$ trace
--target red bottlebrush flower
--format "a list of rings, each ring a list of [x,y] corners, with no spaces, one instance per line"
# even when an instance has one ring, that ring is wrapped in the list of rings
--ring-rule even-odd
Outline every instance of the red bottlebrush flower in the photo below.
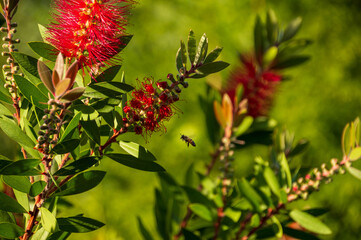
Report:
[[[263,116],[267,115],[272,104],[274,94],[278,85],[282,78],[280,74],[267,70],[262,71],[257,69],[257,65],[254,59],[250,58],[243,57],[241,58],[242,64],[241,68],[236,70],[231,76],[226,87],[223,91],[223,93],[227,93],[233,101],[235,96],[235,92],[237,85],[241,84],[244,90],[243,95],[243,99],[248,99],[248,114],[253,117]]]
[[[131,94],[133,98],[127,102],[130,103],[122,109],[125,113],[129,123],[134,125],[134,130],[136,134],[145,134],[149,135],[153,132],[162,130],[166,130],[163,123],[165,120],[169,120],[174,113],[171,98],[180,98],[171,89],[160,87],[165,85],[164,82],[156,82],[151,78],[145,78],[143,83],[139,83],[139,88],[135,90]],[[142,131],[139,129],[141,127]]]
[[[127,15],[129,15],[129,9],[134,1],[130,0],[53,0],[53,7],[55,13],[54,22],[50,23],[48,30],[48,35],[47,40],[57,48],[65,56],[71,59],[77,59],[82,67],[86,66],[90,68],[95,65],[112,64],[110,59],[116,55],[124,44],[121,37],[125,35],[125,27],[127,24]]]

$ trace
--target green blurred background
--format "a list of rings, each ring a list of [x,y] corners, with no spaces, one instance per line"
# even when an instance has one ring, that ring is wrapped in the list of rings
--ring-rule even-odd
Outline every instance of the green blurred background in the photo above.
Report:
[[[286,72],[294,77],[289,81],[283,83],[277,96],[271,116],[296,134],[296,139],[307,138],[312,143],[302,158],[305,166],[317,166],[333,157],[341,158],[340,139],[343,126],[361,113],[361,28],[361,2],[357,0],[268,0],[155,0],[149,1],[139,0],[132,11],[128,32],[135,35],[123,54],[123,67],[128,83],[136,84],[134,79],[152,76],[156,79],[166,78],[167,72],[175,73],[175,54],[179,46],[179,39],[186,40],[189,30],[193,29],[198,38],[205,32],[209,38],[209,44],[211,48],[218,46],[225,47],[220,59],[230,63],[231,67],[210,78],[226,80],[233,68],[237,66],[239,53],[247,53],[253,49],[253,28],[256,15],[260,14],[264,19],[267,9],[272,8],[276,13],[280,22],[285,24],[297,16],[301,16],[305,20],[298,36],[312,39],[315,43],[305,51],[312,56],[312,60]],[[71,240],[91,239],[104,240],[141,239],[137,229],[136,216],[141,216],[146,226],[155,232],[153,213],[154,189],[158,185],[156,174],[143,172],[124,167],[116,163],[104,160],[99,168],[108,172],[101,185],[87,193],[67,198],[74,204],[74,208],[64,209],[60,215],[65,216],[83,213],[88,217],[98,219],[106,223],[105,227],[92,233],[72,235]],[[129,133],[121,139],[136,141],[145,146],[155,154],[160,164],[179,180],[182,180],[186,169],[192,162],[196,162],[199,171],[208,159],[212,148],[207,136],[204,122],[205,118],[197,97],[205,94],[205,80],[190,80],[190,87],[182,93],[182,100],[177,105],[181,111],[166,125],[168,130],[165,134],[154,134],[148,142]],[[322,187],[320,192],[314,193],[308,201],[301,203],[306,207],[327,207],[331,210],[323,219],[335,233],[323,239],[361,239],[361,182],[347,175],[336,176],[333,183]],[[15,20],[19,23],[18,34],[22,41],[19,50],[34,55],[25,42],[41,40],[37,29],[37,22],[46,25],[49,21],[50,0],[33,0],[21,1]],[[237,160],[238,174],[245,174],[251,170],[250,159],[258,154],[259,148],[254,148],[242,152]],[[14,156],[14,144],[2,136],[0,150],[3,155]],[[180,134],[191,136],[197,144],[196,148],[187,147],[180,139]]]

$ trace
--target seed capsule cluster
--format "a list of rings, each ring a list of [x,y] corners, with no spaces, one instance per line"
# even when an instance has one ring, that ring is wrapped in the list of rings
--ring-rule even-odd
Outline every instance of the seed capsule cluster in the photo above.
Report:
[[[7,27],[9,28],[1,27],[0,30],[1,32],[5,32],[7,34],[2,39],[4,43],[2,45],[3,49],[5,49],[1,54],[2,56],[7,57],[6,64],[2,67],[4,71],[5,78],[5,82],[4,87],[7,88],[14,98],[15,96],[16,98],[17,87],[16,89],[16,84],[13,77],[14,74],[18,74],[19,70],[19,66],[18,65],[14,60],[14,59],[11,54],[12,52],[16,52],[19,50],[15,48],[15,44],[16,44],[20,43],[20,39],[13,39],[15,32],[16,34],[16,29],[17,25],[16,23],[12,23]]]
[[[43,123],[40,127],[40,129],[38,133],[38,144],[34,147],[47,156],[50,152],[50,146],[56,144],[58,140],[58,134],[63,123],[62,119],[59,116],[60,111],[64,109],[65,109],[65,105],[54,100],[55,99],[51,99],[48,101],[48,105],[52,107],[49,111],[48,109],[44,110],[45,115],[43,117]]]

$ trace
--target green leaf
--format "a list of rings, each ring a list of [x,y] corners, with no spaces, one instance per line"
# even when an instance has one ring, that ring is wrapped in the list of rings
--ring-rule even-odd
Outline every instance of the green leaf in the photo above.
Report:
[[[200,40],[197,50],[195,58],[193,63],[196,67],[199,63],[203,63],[205,56],[206,58],[208,47],[208,37],[207,39],[206,34],[203,34]]]
[[[239,126],[234,129],[234,135],[238,137],[239,136],[240,136],[248,130],[252,124],[254,119],[250,116],[246,116],[243,120]]]
[[[0,210],[0,223],[5,223],[5,222],[9,223],[13,223],[15,222],[9,214],[8,212]]]
[[[95,81],[98,82],[109,82],[113,80],[115,78],[119,71],[121,67],[121,65],[116,65],[111,67],[110,67],[102,72],[99,76],[96,77]]]
[[[98,158],[96,157],[83,157],[63,167],[53,174],[53,175],[58,176],[64,176],[73,175],[83,171],[89,168],[98,163]]]
[[[119,145],[128,153],[133,156],[139,159],[140,160],[152,161],[156,161],[156,159],[155,157],[149,150],[138,144],[133,142],[119,141]]]
[[[71,233],[60,231],[57,232],[52,234],[45,240],[66,240],[71,234]]]
[[[8,239],[15,239],[21,236],[25,233],[23,229],[17,225],[13,223],[0,223],[0,237]]]
[[[292,183],[292,177],[289,166],[287,159],[284,153],[283,153],[278,156],[280,164],[282,171],[285,175],[285,179],[287,184],[286,186],[289,188],[291,187]]]
[[[283,35],[282,41],[286,41],[294,37],[300,28],[302,23],[302,19],[301,17],[297,17],[297,18],[290,22],[290,23],[286,28]]]
[[[0,170],[4,167],[12,163],[13,161],[6,160],[0,159]],[[1,157],[3,157],[2,155]]]
[[[17,201],[12,198],[8,196],[4,193],[0,192],[0,202],[1,202],[0,206],[0,210],[6,211],[7,212],[22,213],[26,213],[26,211]]]
[[[48,99],[48,97],[44,95],[42,91],[36,86],[28,80],[18,75],[14,75],[14,80],[15,78],[16,83],[20,90],[29,101],[29,102],[33,102],[37,107],[41,109],[45,109],[49,106],[47,105]]]
[[[26,193],[28,194],[30,190],[31,186],[31,184],[28,177],[22,176],[16,176],[8,175],[10,176],[5,175],[7,176],[2,176],[4,183],[13,188],[21,192]]]
[[[28,194],[23,192],[21,192],[13,188],[14,196],[15,194],[16,199],[21,206],[28,212],[30,211],[29,201]]]
[[[267,18],[266,22],[267,30],[267,36],[270,43],[272,45],[277,41],[278,33],[278,24],[276,16],[273,10],[270,9],[267,13]]]
[[[45,41],[46,43],[46,36],[47,28],[44,26],[40,24],[38,24],[38,26],[39,32],[44,42]]]
[[[261,212],[260,204],[262,203],[262,199],[258,194],[253,188],[249,182],[244,178],[243,178],[238,181],[237,182],[238,188],[239,190],[242,194],[251,204],[256,212]]]
[[[104,99],[100,99],[91,104],[90,106],[94,108],[97,112],[103,116],[105,112],[106,113],[110,113],[115,112],[114,107],[119,105],[122,101],[121,99],[111,98],[108,98]],[[114,124],[114,122],[111,123]]]
[[[203,63],[206,64],[206,63],[210,63],[217,59],[223,49],[222,47],[217,47],[209,53],[205,59]]]
[[[270,46],[272,47],[268,48],[263,57],[263,66],[267,67],[270,64],[276,59],[278,52],[278,47],[274,46]]]
[[[182,49],[180,48],[179,48],[176,55],[176,65],[177,69],[181,74],[181,69],[183,68],[183,64],[182,53],[181,54]]]
[[[41,228],[37,230],[31,238],[31,240],[48,240],[49,231],[48,233],[42,226]]]
[[[137,159],[136,157],[126,154],[117,154],[113,153],[115,154],[106,154],[106,156],[115,161],[126,166],[140,170],[153,172],[157,172],[166,171],[163,167],[156,163],[152,161],[146,160]]]
[[[73,216],[75,217],[61,218],[57,218],[60,230],[62,231],[74,233],[83,233],[93,231],[98,229],[104,226],[105,224],[93,219],[85,217],[79,216]]]
[[[89,172],[84,172],[79,174],[72,178],[65,184],[61,187],[61,191],[58,190],[55,194],[57,196],[65,196],[77,194],[87,191],[95,187],[101,182],[104,177],[106,172],[102,171],[87,171]],[[64,229],[59,228],[62,230]]]
[[[255,25],[254,30],[254,44],[256,56],[259,63],[261,63],[261,59],[263,55],[264,47],[264,42],[263,25],[261,19],[259,16],[257,16]]]
[[[273,67],[275,69],[282,69],[296,66],[301,64],[309,60],[310,58],[310,56],[298,55],[297,56],[293,56],[281,61],[277,62],[276,63]]]
[[[37,69],[37,59],[27,55],[17,52],[12,52],[12,55],[15,60],[19,65],[24,74],[28,77],[33,84],[36,84],[40,82],[40,78]]]
[[[1,103],[0,101],[0,115],[13,116],[13,114],[5,105],[5,103]]]
[[[142,221],[139,217],[137,217],[138,223],[138,227],[142,235],[144,240],[153,240],[153,238],[149,231],[148,230],[144,225]]]
[[[357,169],[350,166],[351,167],[346,167],[346,170],[352,175],[356,178],[360,180],[361,180],[361,171]]]
[[[59,229],[56,218],[55,217],[49,210],[43,207],[40,208],[41,218],[41,223],[43,227],[47,232],[52,233],[58,231]]]
[[[295,209],[297,210],[292,210],[289,214],[291,218],[297,222],[303,227],[310,231],[318,234],[322,234],[327,235],[332,233],[332,231],[323,223],[320,220],[313,216],[305,212]]]
[[[300,139],[296,145],[290,152],[289,154],[288,152],[288,157],[292,157],[298,155],[298,154],[303,152],[309,144],[309,141],[306,139]]]
[[[203,205],[198,203],[192,203],[194,204],[190,204],[189,207],[192,211],[194,214],[207,221],[211,221],[213,220],[213,216],[211,211],[210,210],[210,209]]]
[[[0,118],[0,126],[3,131],[5,134],[16,142],[20,144],[21,146],[30,148],[32,149],[35,145],[33,141],[23,132],[15,122],[7,118]]]
[[[24,160],[20,160],[13,162],[10,164],[1,169],[0,170],[0,175],[10,175],[27,176],[40,175],[41,173],[33,168],[39,165],[40,161],[41,160],[35,159],[22,159]]]
[[[34,197],[40,194],[44,189],[46,185],[46,183],[47,182],[39,180],[41,181],[37,181],[32,184],[30,189],[29,194],[32,197]]]
[[[265,167],[263,174],[266,181],[268,185],[271,189],[274,194],[279,197],[280,197],[280,187],[276,176],[273,171],[270,167]]]
[[[319,240],[319,238],[309,233],[299,230],[287,227],[283,227],[284,234],[285,234],[291,237],[302,240]]]
[[[122,43],[123,44],[119,46],[117,50],[119,54],[127,45],[128,45],[131,40],[133,36],[134,35],[124,35],[126,36],[121,36],[120,39]]]
[[[41,57],[42,57],[53,62],[55,62],[58,54],[60,52],[55,47],[47,43],[43,42],[29,42],[28,44],[33,51]]]
[[[99,128],[95,120],[91,120],[87,121],[80,121],[80,123],[83,128],[87,134],[93,141],[99,145],[101,145],[100,138],[100,133]]]
[[[359,159],[360,157],[361,159],[361,147],[358,147],[354,148],[351,152],[349,157],[351,161],[355,161]]]
[[[127,84],[120,82],[101,82],[97,83],[93,83],[87,86],[85,91],[83,95],[87,97],[96,98],[109,98],[107,97],[114,98],[118,98],[124,94],[134,89],[133,87]]]
[[[218,61],[214,62],[208,63],[201,65],[202,66],[196,68],[196,72],[199,74],[205,75],[205,76],[210,74],[218,72],[228,67],[231,64],[221,61]]]
[[[83,113],[79,112],[78,113],[74,115],[74,116],[69,123],[66,128],[63,134],[62,134],[59,142],[63,142],[66,138],[67,139],[72,136],[73,132],[73,130],[77,128],[82,114]]]
[[[77,148],[80,143],[80,140],[78,139],[72,139],[68,140],[65,140],[62,142],[57,143],[51,151],[52,152],[59,154],[63,154],[68,153],[72,151]]]
[[[0,100],[5,102],[9,104],[13,104],[13,102],[11,96],[10,96],[8,91],[6,90],[5,89],[5,88],[0,87]]]
[[[196,53],[196,40],[194,34],[194,33],[191,29],[188,37],[188,54],[190,61],[191,64],[193,64],[195,59]]]
[[[188,198],[191,203],[198,203],[203,205],[212,207],[216,207],[215,203],[209,199],[201,193],[194,188],[189,187],[185,186],[182,186],[182,187],[186,194]]]

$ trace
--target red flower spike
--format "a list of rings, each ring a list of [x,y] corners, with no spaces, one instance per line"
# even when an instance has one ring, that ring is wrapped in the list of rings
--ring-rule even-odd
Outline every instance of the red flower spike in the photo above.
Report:
[[[129,14],[129,9],[134,2],[131,0],[53,0],[53,8],[55,13],[54,21],[48,26],[48,36],[46,40],[56,47],[66,57],[78,60],[81,67],[85,66],[92,69],[105,64],[112,65],[117,59],[111,60],[119,51],[123,44],[121,37],[126,35],[125,30],[127,23],[127,17]]]
[[[174,113],[171,99],[172,93],[171,89],[168,89],[168,85],[166,82],[156,82],[151,78],[144,78],[144,82],[138,83],[139,88],[133,91],[131,95],[133,97],[123,109],[126,114],[127,119],[133,120],[127,122],[133,122],[134,126],[134,130],[136,134],[149,135],[153,132],[166,130],[163,123],[164,121],[169,120]],[[162,88],[166,86],[167,88]]]
[[[231,76],[226,87],[223,91],[223,94],[228,94],[234,102],[235,96],[235,92],[237,85],[241,84],[244,90],[243,95],[243,99],[248,99],[248,114],[253,117],[263,116],[267,115],[272,104],[273,98],[276,91],[278,85],[282,78],[278,73],[273,72],[269,70],[265,70],[259,74],[255,60],[255,59],[248,57],[242,57],[242,64],[241,68],[236,70]],[[239,103],[233,103],[235,105]]]

